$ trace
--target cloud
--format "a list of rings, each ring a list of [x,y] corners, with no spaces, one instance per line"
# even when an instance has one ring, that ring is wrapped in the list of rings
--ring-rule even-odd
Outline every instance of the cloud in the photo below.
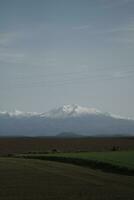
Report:
[[[134,40],[134,24],[133,20],[128,20],[127,22],[123,23],[119,26],[116,26],[118,25],[112,27],[106,28],[101,29],[96,26],[93,26],[88,32],[88,34],[93,35],[95,37],[100,37],[106,41],[115,42],[113,41],[121,43],[128,44],[130,45],[131,43],[133,46]]]
[[[82,25],[80,26],[75,26],[71,28],[74,30],[84,30],[89,28],[89,25]]]
[[[123,25],[123,26],[115,28],[109,29],[102,31],[104,33],[117,33],[130,32],[134,32],[134,25]]]
[[[0,32],[0,46],[5,47],[9,46],[9,45],[15,41],[18,37],[18,33],[16,32]]]
[[[15,31],[8,31],[6,32],[0,32],[0,62],[3,63],[17,63],[21,62],[24,57],[24,54],[19,52],[17,48],[15,48],[15,46],[20,36],[19,32]]]
[[[21,63],[23,61],[24,55],[23,53],[17,53],[16,51],[14,52],[9,51],[1,52],[1,49],[0,52],[0,62],[5,63]]]
[[[31,35],[31,31],[25,29],[23,30],[16,30],[4,32],[0,32],[0,63],[17,64],[23,63],[24,64],[30,64],[28,57],[29,53],[27,49],[27,54],[26,52],[24,44],[23,46],[24,41],[28,40],[30,35]]]
[[[127,4],[133,3],[133,0],[101,0],[101,5],[105,8],[117,7],[121,6],[125,6]]]
[[[107,30],[103,33],[108,34],[109,34],[109,40],[122,43],[132,45],[134,44],[134,24],[125,24],[127,25],[122,25],[122,27],[115,28],[110,30]]]
[[[114,70],[116,69],[112,69],[112,68],[106,71],[105,78],[107,80],[117,80],[126,79],[133,78],[134,76],[134,72],[133,68],[131,69],[129,69],[129,66],[126,66],[126,69],[122,67],[115,67],[119,69]]]
[[[118,78],[116,79],[120,78],[124,78],[127,77],[127,73],[121,72],[122,71],[117,71],[113,74],[113,78]]]

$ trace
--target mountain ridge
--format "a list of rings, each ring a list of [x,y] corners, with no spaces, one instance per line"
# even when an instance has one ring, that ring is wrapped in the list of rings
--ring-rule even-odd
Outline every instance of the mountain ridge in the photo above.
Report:
[[[91,108],[79,106],[78,104],[67,104],[69,105],[64,105],[60,107],[56,108],[53,109],[47,112],[40,113],[36,112],[25,112],[17,110],[16,110],[13,112],[4,111],[0,111],[0,115],[12,117],[39,117],[56,118],[75,117],[79,116],[90,115],[103,115],[110,116],[114,118],[124,119],[133,120],[132,118],[124,117],[117,115],[106,112],[102,112],[99,110],[95,108]]]
[[[104,113],[96,109],[92,108],[88,108],[82,107],[74,104],[72,105],[68,105],[60,107],[45,113],[36,113],[24,112],[16,111],[15,113],[1,112],[0,115],[0,136],[15,135],[20,136],[18,135],[29,136],[55,136],[60,133],[66,132],[71,133],[75,133],[79,135],[88,136],[96,136],[103,135],[107,136],[118,135],[134,136],[134,120],[120,117],[107,113]]]

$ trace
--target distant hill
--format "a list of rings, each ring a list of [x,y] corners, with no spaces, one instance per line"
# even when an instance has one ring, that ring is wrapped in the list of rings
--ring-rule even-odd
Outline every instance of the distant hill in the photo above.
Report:
[[[80,135],[72,132],[63,132],[58,134],[57,133],[56,137],[63,138],[75,138],[84,137],[84,135]]]
[[[0,112],[0,136],[55,136],[57,135],[61,137],[68,137],[89,136],[114,136],[118,135],[125,136],[134,136],[134,120],[113,115],[108,113],[104,113],[96,109],[92,108],[87,108],[76,105],[64,105],[63,107],[57,108],[46,113],[35,113],[15,111],[14,113],[4,112]]]

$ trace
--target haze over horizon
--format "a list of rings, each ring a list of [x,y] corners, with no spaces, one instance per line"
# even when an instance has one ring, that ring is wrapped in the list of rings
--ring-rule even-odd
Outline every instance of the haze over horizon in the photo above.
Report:
[[[66,0],[28,0],[30,1],[22,0],[1,0],[0,3],[0,110],[12,111],[16,109],[28,112],[45,112],[65,104],[77,104],[87,107],[93,107],[105,112],[109,112],[118,115],[126,117],[134,118],[134,94],[133,90],[134,82],[134,58],[133,54],[134,50],[134,0]]]

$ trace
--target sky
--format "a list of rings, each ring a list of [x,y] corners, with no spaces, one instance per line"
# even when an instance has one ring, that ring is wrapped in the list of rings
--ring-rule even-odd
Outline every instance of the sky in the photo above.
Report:
[[[44,112],[56,107],[67,104],[78,104],[82,106],[93,107],[105,112],[110,112],[119,115],[134,118],[134,22],[134,0],[37,0],[0,0],[0,110],[5,111],[10,111],[19,110],[33,112]]]

